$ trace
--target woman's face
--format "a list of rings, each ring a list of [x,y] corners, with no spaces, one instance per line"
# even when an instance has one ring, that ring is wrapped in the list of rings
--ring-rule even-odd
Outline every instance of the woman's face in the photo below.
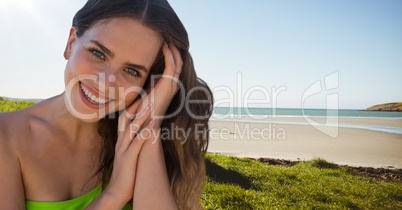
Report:
[[[65,94],[66,104],[69,110],[74,116],[78,117],[87,122],[93,122],[97,121],[110,113],[123,109],[130,105],[139,94],[149,74],[150,69],[161,49],[163,40],[160,34],[153,30],[132,19],[126,18],[115,18],[104,21],[100,21],[90,28],[78,39],[75,28],[71,29],[69,38],[65,52],[65,57],[68,61],[65,71],[65,80],[66,90]]]

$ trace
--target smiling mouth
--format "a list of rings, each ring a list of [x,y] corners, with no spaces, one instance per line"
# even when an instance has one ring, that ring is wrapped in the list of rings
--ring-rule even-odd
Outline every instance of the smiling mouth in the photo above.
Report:
[[[103,98],[100,98],[95,96],[80,82],[79,84],[81,89],[84,94],[84,95],[88,100],[89,101],[94,104],[97,105],[104,105],[111,101],[111,100]]]

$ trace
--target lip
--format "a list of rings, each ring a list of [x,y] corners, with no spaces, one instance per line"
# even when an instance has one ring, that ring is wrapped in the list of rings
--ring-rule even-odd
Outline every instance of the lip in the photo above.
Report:
[[[83,82],[80,82],[78,83],[79,87],[78,86],[79,91],[81,100],[89,107],[93,109],[100,109],[104,107],[109,104],[112,100],[106,97],[100,96],[99,92],[98,92],[82,83]],[[92,95],[93,95],[98,98],[103,98],[107,100],[108,101],[104,104],[96,104],[89,100],[83,91],[81,87],[82,84]]]

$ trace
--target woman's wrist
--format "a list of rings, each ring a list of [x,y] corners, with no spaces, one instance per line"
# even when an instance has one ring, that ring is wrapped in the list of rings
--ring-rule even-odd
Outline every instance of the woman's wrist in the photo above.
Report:
[[[137,176],[135,186],[133,199],[136,200],[133,204],[133,209],[178,209],[174,198],[172,194],[168,176],[166,168],[162,144],[160,137],[161,134],[158,135],[153,136],[146,141],[142,147],[138,162],[137,171]],[[154,132],[159,132],[159,128],[154,128]],[[158,203],[154,201],[158,199]]]

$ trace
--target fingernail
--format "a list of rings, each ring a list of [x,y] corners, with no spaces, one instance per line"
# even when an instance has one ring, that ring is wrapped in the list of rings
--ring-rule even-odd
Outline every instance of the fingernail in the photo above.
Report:
[[[165,42],[164,41],[164,46],[168,48],[169,48],[168,44]]]

